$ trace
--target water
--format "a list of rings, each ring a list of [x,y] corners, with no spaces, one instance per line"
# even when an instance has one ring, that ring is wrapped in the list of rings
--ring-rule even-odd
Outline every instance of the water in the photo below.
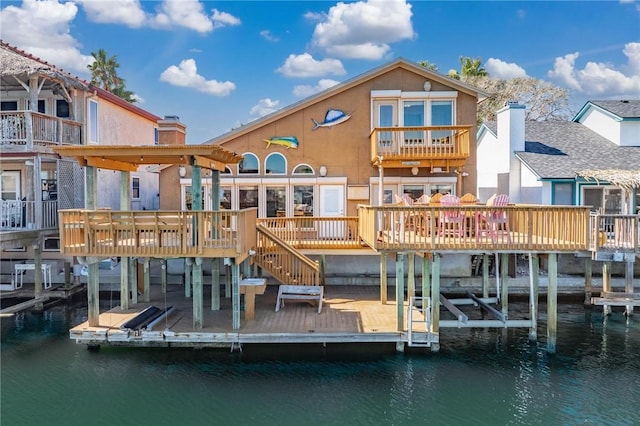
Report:
[[[441,339],[441,352],[436,354],[413,351],[397,355],[393,346],[313,345],[245,346],[242,354],[219,350],[102,347],[99,351],[90,351],[68,339],[68,329],[86,318],[86,309],[58,307],[43,313],[28,313],[2,320],[1,350],[0,425],[22,425],[355,425],[640,425],[640,313],[628,321],[619,311],[604,319],[600,311],[585,311],[581,305],[560,305],[557,354],[547,354],[545,344],[546,326],[541,323],[539,345],[528,343],[527,330],[446,330]]]

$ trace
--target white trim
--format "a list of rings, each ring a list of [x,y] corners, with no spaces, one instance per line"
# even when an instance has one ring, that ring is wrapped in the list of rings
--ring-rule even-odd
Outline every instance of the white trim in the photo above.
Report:
[[[373,100],[389,98],[399,98],[404,99],[408,98],[419,99],[437,99],[442,98],[453,99],[458,97],[459,92],[455,91],[431,91],[427,92],[421,91],[406,91],[404,92],[400,90],[374,90],[370,92]]]

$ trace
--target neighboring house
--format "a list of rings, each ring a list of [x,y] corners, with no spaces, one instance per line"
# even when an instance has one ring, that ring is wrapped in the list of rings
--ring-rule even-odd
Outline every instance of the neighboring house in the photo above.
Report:
[[[497,112],[497,122],[484,123],[479,129],[477,137],[478,169],[478,198],[483,201],[496,192],[509,194],[512,202],[559,205],[590,205],[595,210],[602,210],[606,213],[635,213],[640,211],[640,198],[637,187],[627,191],[615,176],[634,176],[637,183],[640,179],[640,100],[588,101],[572,121],[524,121],[525,106],[512,102]],[[611,182],[600,178],[608,175],[612,177]]]
[[[62,258],[59,252],[58,223],[58,210],[68,208],[84,208],[84,164],[62,159],[50,148],[61,145],[150,145],[159,143],[165,121],[172,129],[174,119],[165,120],[19,49],[0,41],[0,89],[2,93],[0,117],[0,152],[1,166],[0,189],[2,200],[0,231],[3,259],[34,259],[34,246],[48,253],[42,257],[49,259]],[[131,209],[157,209],[159,201],[158,169],[142,167],[130,174],[131,202]],[[99,170],[99,186],[98,207],[120,209],[120,175],[108,170]]]
[[[244,161],[221,176],[221,207],[229,209],[258,208],[258,217],[306,215],[313,216],[356,216],[358,204],[380,204],[380,171],[384,179],[382,195],[385,203],[394,201],[394,195],[409,194],[414,200],[425,194],[475,192],[475,128],[478,98],[484,95],[475,88],[402,59],[398,59],[276,112],[206,142],[220,145],[244,156]],[[166,197],[163,189],[161,209],[185,208],[190,204],[189,177],[180,180],[182,189],[179,197]],[[206,208],[210,191],[205,191]],[[174,183],[179,172],[173,171]]]

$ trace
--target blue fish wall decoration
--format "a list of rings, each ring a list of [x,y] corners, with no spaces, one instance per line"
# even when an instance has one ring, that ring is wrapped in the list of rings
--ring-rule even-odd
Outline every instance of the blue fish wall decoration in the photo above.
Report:
[[[339,109],[329,109],[326,114],[323,122],[319,122],[312,118],[315,126],[312,130],[316,130],[317,128],[324,127],[330,127],[344,122],[351,118],[351,114],[347,114],[343,111]]]

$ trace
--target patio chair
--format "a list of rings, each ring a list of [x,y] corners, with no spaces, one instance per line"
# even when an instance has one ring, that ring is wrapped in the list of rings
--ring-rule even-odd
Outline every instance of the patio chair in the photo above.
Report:
[[[508,243],[511,243],[508,214],[506,209],[498,209],[495,207],[504,207],[508,205],[509,201],[509,196],[505,194],[494,194],[486,203],[487,207],[493,207],[476,215],[476,241],[485,235],[491,238],[492,242],[496,243],[504,237]]]
[[[454,195],[445,195],[440,200],[441,207],[454,207],[455,209],[442,209],[439,216],[439,234],[445,236],[463,237],[465,234],[465,213],[460,208],[460,198]]]

